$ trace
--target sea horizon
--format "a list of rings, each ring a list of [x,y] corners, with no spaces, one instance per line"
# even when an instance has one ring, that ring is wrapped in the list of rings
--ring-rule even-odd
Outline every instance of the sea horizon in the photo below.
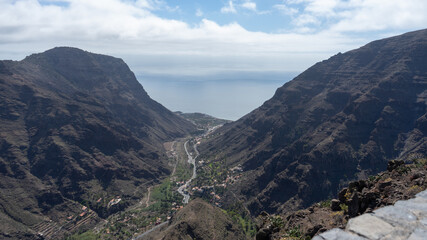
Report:
[[[194,76],[159,74],[137,74],[137,78],[150,97],[172,111],[180,111],[186,113],[198,112],[210,115],[217,118],[225,119],[234,121],[249,113],[260,106],[274,95],[277,89],[297,76],[298,72],[229,72],[227,73],[222,73]]]

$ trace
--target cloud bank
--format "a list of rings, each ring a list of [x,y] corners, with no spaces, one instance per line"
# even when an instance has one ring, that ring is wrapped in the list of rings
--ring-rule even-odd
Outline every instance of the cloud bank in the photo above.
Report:
[[[274,32],[255,32],[247,30],[238,23],[219,24],[213,19],[203,19],[196,24],[189,24],[181,20],[169,19],[156,15],[156,11],[179,11],[179,7],[168,6],[167,2],[159,0],[62,0],[1,0],[0,5],[0,55],[2,59],[11,58],[17,60],[33,52],[39,52],[57,46],[73,46],[100,53],[111,54],[125,59],[135,72],[190,75],[200,75],[228,71],[298,71],[303,70],[314,63],[340,51],[346,51],[377,38],[426,27],[427,19],[427,1],[421,0],[290,0],[271,5],[264,13],[278,12],[289,17],[291,23],[284,23],[285,27]],[[258,12],[259,2],[243,0],[241,1],[228,1],[226,5],[216,11],[226,14],[240,14],[242,10]],[[195,13],[201,18],[205,14],[200,10]]]

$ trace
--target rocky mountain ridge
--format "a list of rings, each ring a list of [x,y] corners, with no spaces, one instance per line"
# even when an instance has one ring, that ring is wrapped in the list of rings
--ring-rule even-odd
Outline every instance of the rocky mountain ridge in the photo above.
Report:
[[[150,98],[123,60],[108,56],[91,53],[74,48],[60,47],[38,54],[34,54],[21,61],[0,61],[0,216],[1,222],[0,231],[3,239],[14,238],[33,238],[39,230],[37,226],[44,226],[48,229],[55,224],[80,223],[80,220],[89,214],[96,223],[98,217],[105,217],[137,201],[146,191],[149,186],[157,182],[170,173],[162,142],[186,135],[196,130],[194,125],[171,112]],[[87,207],[96,211],[87,213]],[[56,232],[52,230],[45,234]]]
[[[407,158],[415,154],[425,155],[427,151],[427,107],[427,30],[421,30],[390,38],[376,41],[354,50],[333,56],[329,59],[316,64],[277,90],[274,96],[260,107],[237,121],[226,125],[212,138],[201,145],[199,149],[206,161],[222,161],[230,167],[241,165],[244,170],[243,179],[232,187],[230,197],[244,202],[255,216],[264,210],[271,213],[306,207],[313,203],[334,195],[342,185],[353,179],[363,178],[383,170],[388,160],[396,158]]]

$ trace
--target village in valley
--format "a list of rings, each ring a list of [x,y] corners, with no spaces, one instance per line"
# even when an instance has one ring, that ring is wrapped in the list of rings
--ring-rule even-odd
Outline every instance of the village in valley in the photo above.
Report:
[[[103,221],[93,230],[85,233],[105,239],[135,239],[157,227],[166,223],[192,199],[200,198],[217,207],[222,207],[224,212],[228,212],[224,207],[223,196],[229,188],[241,180],[243,170],[241,164],[230,168],[226,168],[226,159],[205,159],[200,156],[197,148],[204,140],[215,136],[216,131],[223,123],[219,125],[215,122],[209,122],[203,115],[203,124],[200,124],[200,133],[196,136],[164,143],[168,163],[172,170],[171,175],[159,184],[150,187],[140,186],[141,189],[146,189],[144,196],[136,205],[129,206],[127,196],[92,196],[93,201],[89,203],[82,203],[80,213],[68,216],[67,222],[74,225],[91,218],[97,217],[95,212],[116,212]],[[242,216],[231,210],[232,217],[242,220]],[[76,234],[68,237],[68,239],[79,239],[83,235]]]
[[[204,134],[191,138],[181,139],[171,142],[164,143],[166,154],[169,160],[169,164],[173,169],[171,175],[158,185],[148,188],[144,197],[137,205],[128,207],[127,209],[111,216],[96,227],[93,233],[105,239],[120,239],[135,238],[147,231],[170,220],[173,216],[185,206],[185,195],[191,200],[197,198],[201,198],[215,206],[219,207],[223,206],[222,198],[227,189],[241,179],[243,168],[239,165],[226,170],[224,163],[225,159],[222,161],[213,161],[205,159],[199,157],[197,147],[204,139],[212,137],[216,129],[220,126],[211,126],[204,129]],[[106,209],[123,208],[126,204],[126,199],[122,196],[115,196],[113,197],[99,197],[93,200],[95,203],[91,205],[82,205],[81,211],[77,217],[81,219],[93,212],[89,207],[102,206]],[[70,222],[77,218],[74,215],[69,217]],[[68,239],[78,239],[76,235]],[[191,158],[195,165],[188,162]],[[182,187],[182,195],[178,190]],[[194,167],[197,167],[194,173]]]

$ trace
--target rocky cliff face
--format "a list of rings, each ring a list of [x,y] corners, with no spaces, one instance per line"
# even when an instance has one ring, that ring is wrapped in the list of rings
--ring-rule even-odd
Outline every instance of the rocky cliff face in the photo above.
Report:
[[[95,54],[72,48],[56,48],[40,54],[34,54],[21,61],[0,61],[0,214],[3,237],[35,234],[28,226],[34,226],[48,217],[54,221],[63,219],[78,209],[80,203],[91,206],[102,217],[120,209],[107,208],[108,201],[113,197],[120,196],[122,208],[135,200],[146,190],[148,184],[153,183],[169,173],[162,147],[163,141],[186,135],[196,129],[192,124],[171,112],[149,97],[128,67],[121,59]]]
[[[329,59],[316,64],[277,90],[274,96],[260,107],[234,123],[225,125],[218,134],[200,147],[206,158],[224,160],[230,166],[241,164],[245,171],[243,180],[231,188],[247,202],[250,210],[256,215],[262,210],[273,212],[305,206],[335,194],[343,182],[383,170],[387,160],[397,158],[409,158],[415,154],[425,155],[427,151],[427,29],[373,42],[355,50],[343,54],[339,53]]]

